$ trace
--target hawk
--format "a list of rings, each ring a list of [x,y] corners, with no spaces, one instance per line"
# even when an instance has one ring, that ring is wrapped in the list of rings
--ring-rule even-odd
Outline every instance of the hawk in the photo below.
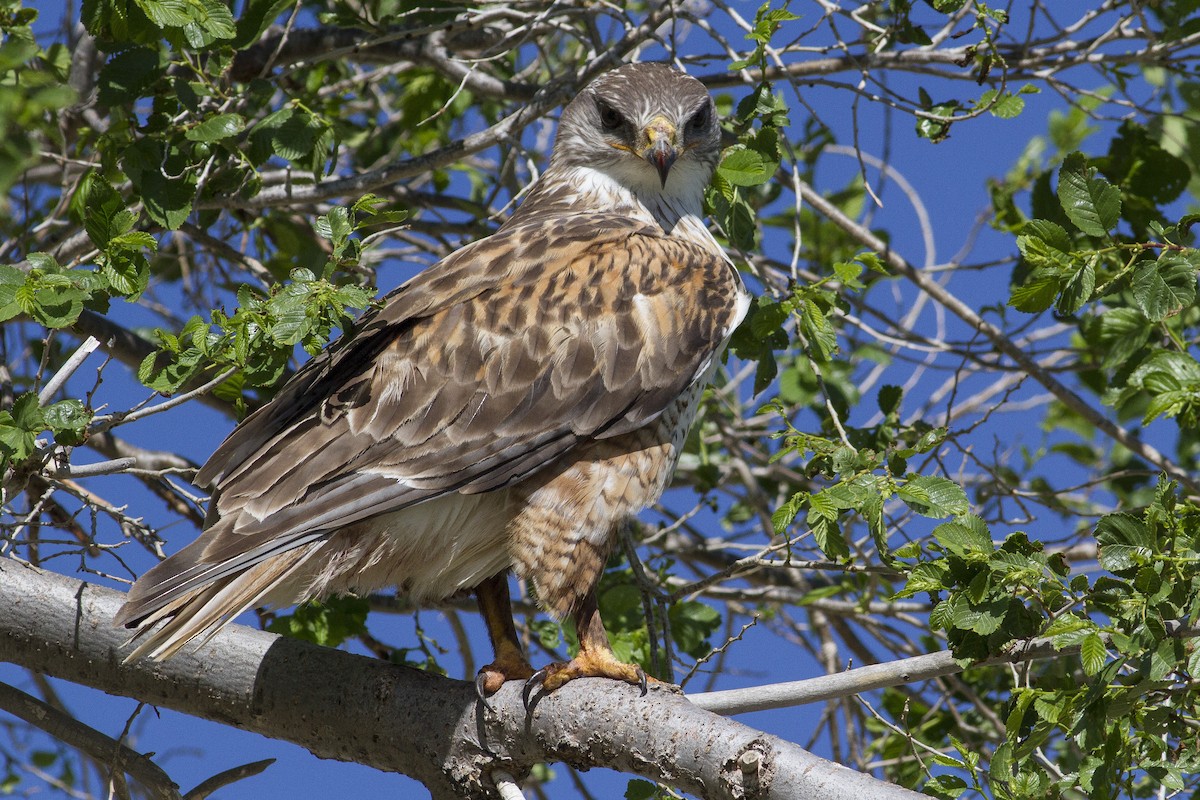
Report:
[[[330,595],[395,587],[418,604],[432,604],[469,589],[475,593],[496,657],[475,678],[481,698],[515,678],[550,691],[579,676],[602,676],[646,686],[643,671],[614,657],[599,615],[595,590],[616,533],[627,518],[656,501],[666,486],[720,354],[750,302],[737,272],[702,220],[702,197],[719,157],[720,129],[712,100],[700,82],[664,64],[628,64],[600,76],[563,109],[550,163],[513,216],[491,236],[467,245],[402,285],[293,376],[274,399],[240,423],[197,474],[196,484],[213,488],[203,535],[137,579],[116,619],[143,639],[131,656],[170,657],[196,637],[210,637],[237,615],[259,605],[284,606]],[[580,646],[576,657],[533,673],[514,628],[507,580],[511,571],[530,582],[542,609],[557,619],[574,618]]]

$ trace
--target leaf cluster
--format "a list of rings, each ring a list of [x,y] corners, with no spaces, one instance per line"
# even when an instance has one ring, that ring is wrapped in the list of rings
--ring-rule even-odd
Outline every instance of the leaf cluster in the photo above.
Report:
[[[1025,679],[1011,690],[1001,744],[992,755],[986,773],[978,772],[997,798],[1065,797],[1078,790],[1090,797],[1148,797],[1158,787],[1182,790],[1200,763],[1200,751],[1192,732],[1200,717],[1200,651],[1184,636],[1200,618],[1200,507],[1179,497],[1177,485],[1162,476],[1153,502],[1137,515],[1121,511],[1103,516],[1093,529],[1105,574],[1091,579],[1085,574],[1074,575],[1061,555],[1046,555],[1043,546],[1018,531],[996,546],[986,522],[968,515],[938,526],[924,546],[914,542],[894,553],[899,558],[916,558],[898,598],[928,594],[937,602],[929,618],[932,629],[943,631],[956,656],[972,662],[997,656],[1020,659],[1023,647],[1039,641],[1059,651],[1078,652],[1075,669],[1025,664]],[[937,796],[955,797],[968,786],[961,775],[941,777],[931,788]],[[977,762],[957,765],[974,774],[983,768]],[[1043,755],[1050,753],[1057,769],[1047,770]]]

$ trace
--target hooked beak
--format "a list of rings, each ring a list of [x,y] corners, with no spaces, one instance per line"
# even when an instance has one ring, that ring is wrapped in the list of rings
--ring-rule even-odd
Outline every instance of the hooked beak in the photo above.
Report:
[[[677,159],[678,151],[675,145],[676,131],[673,125],[663,117],[659,116],[652,120],[643,132],[643,136],[646,143],[639,154],[649,161],[657,170],[663,187],[665,186],[670,169]]]

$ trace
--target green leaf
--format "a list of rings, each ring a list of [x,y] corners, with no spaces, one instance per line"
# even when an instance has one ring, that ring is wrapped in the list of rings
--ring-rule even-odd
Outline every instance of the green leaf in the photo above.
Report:
[[[941,524],[934,529],[933,534],[938,543],[949,552],[959,555],[979,554],[990,555],[995,549],[987,524],[979,517],[972,515],[964,515],[952,521]]]
[[[990,635],[1000,629],[1007,611],[1007,600],[997,600],[985,603],[973,604],[962,597],[955,597],[952,602],[951,607],[952,611],[951,620],[953,627],[962,630],[969,630],[984,636]]]
[[[67,445],[77,445],[82,443],[84,431],[92,419],[92,415],[86,408],[82,402],[76,399],[66,399],[47,406],[43,411],[44,420],[47,427],[54,433],[55,441],[60,444]]]
[[[1097,523],[1095,530],[1095,536],[1098,543],[1102,546],[1110,544],[1126,544],[1140,547],[1153,548],[1156,544],[1154,535],[1143,521],[1128,513],[1114,513],[1103,516]]]
[[[162,27],[181,27],[186,24],[193,21],[193,15],[190,10],[188,0],[134,0],[135,4],[141,9],[152,22]]]
[[[1094,676],[1103,668],[1108,656],[1108,652],[1101,637],[1098,633],[1092,632],[1085,636],[1080,644],[1080,653],[1083,669],[1087,675]]]
[[[338,596],[322,601],[313,601],[300,606],[291,614],[277,617],[267,626],[267,630],[329,647],[336,647],[349,638],[366,632],[366,618],[369,611],[369,601],[362,597]]]
[[[694,658],[701,658],[711,650],[709,638],[721,625],[721,615],[713,608],[698,601],[682,601],[671,606],[668,613],[671,629],[672,639],[681,650]]]
[[[5,466],[9,463],[24,461],[36,450],[36,434],[45,429],[45,424],[36,393],[29,392],[17,398],[11,410],[0,410],[0,466]]]
[[[143,47],[126,50],[115,55],[101,68],[98,80],[98,93],[97,98],[101,105],[114,107],[129,104],[141,97],[149,95],[151,88],[164,73],[157,50]]]
[[[1102,177],[1097,177],[1094,168],[1088,166],[1087,159],[1082,153],[1074,152],[1067,156],[1059,172],[1058,195],[1061,204],[1068,217],[1082,231],[1089,236],[1104,237],[1116,226],[1120,216],[1121,206],[1120,190]]]
[[[1063,315],[1070,315],[1077,312],[1090,300],[1096,284],[1096,274],[1093,261],[1089,260],[1070,276],[1063,287],[1056,303],[1056,310]]]
[[[718,174],[732,185],[741,186],[751,186],[760,185],[770,180],[775,171],[769,168],[761,153],[743,147],[742,149],[731,149],[725,156],[718,167]]]
[[[658,795],[658,789],[655,783],[639,779],[631,779],[628,784],[624,796],[625,800],[654,800]]]
[[[837,520],[837,513],[828,502],[824,491],[810,497],[812,507],[807,517],[807,522],[817,545],[827,558],[837,561],[847,558],[850,553],[848,544]]]
[[[26,284],[26,274],[15,267],[8,265],[0,265],[0,322],[10,319],[21,313],[22,309],[16,298],[19,290]]]
[[[906,586],[895,597],[900,598],[912,597],[919,593],[929,593],[934,594],[950,587],[952,582],[948,575],[948,566],[945,560],[930,562],[922,562],[915,565],[908,574]]]
[[[1000,119],[1011,119],[1020,115],[1024,109],[1025,103],[1023,98],[1008,92],[1001,93],[995,89],[989,89],[983,93],[975,104],[975,108],[985,108],[990,104],[989,113]]]
[[[1040,273],[1033,276],[1022,285],[1012,289],[1008,303],[1017,310],[1028,313],[1037,313],[1045,310],[1053,304],[1058,296],[1061,283],[1059,278],[1049,273]]]
[[[1116,544],[1110,544],[1100,547],[1099,552],[1099,561],[1101,566],[1111,572],[1116,573],[1134,568],[1149,561],[1153,553],[1147,548]]]
[[[1062,263],[1057,254],[1068,254],[1072,248],[1072,243],[1069,235],[1063,227],[1054,222],[1041,219],[1033,219],[1025,222],[1021,228],[1021,235],[1018,239],[1019,246],[1022,238],[1039,240],[1048,248],[1057,252],[1053,262],[1057,264]]]
[[[1136,305],[1152,323],[1177,313],[1195,300],[1197,288],[1196,267],[1184,257],[1173,253],[1165,253],[1158,260],[1142,262],[1135,270],[1132,280],[1132,291]]]
[[[237,21],[237,33],[234,45],[235,49],[243,49],[257,41],[261,35],[284,10],[291,8],[294,4],[293,0],[247,0],[243,7],[243,14]]]
[[[965,515],[969,509],[969,504],[965,493],[959,485],[945,478],[934,476],[918,476],[909,479],[897,492],[898,496],[911,508],[919,514],[934,518]]]
[[[1103,354],[1101,365],[1105,370],[1112,370],[1124,365],[1148,342],[1152,328],[1144,314],[1134,308],[1117,308],[1105,312],[1084,328],[1084,332],[1094,344],[1096,350]]]
[[[187,130],[185,136],[189,141],[211,143],[235,136],[245,129],[246,121],[240,114],[232,113],[226,113],[210,117],[194,127]]]
[[[812,356],[823,363],[827,361],[838,351],[836,333],[823,308],[811,299],[805,298],[800,301],[799,316],[801,331],[809,344]]]

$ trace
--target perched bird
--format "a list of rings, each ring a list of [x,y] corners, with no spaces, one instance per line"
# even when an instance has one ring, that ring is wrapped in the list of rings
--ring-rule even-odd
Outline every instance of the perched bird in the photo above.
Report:
[[[461,248],[397,289],[293,377],[273,400],[239,424],[198,473],[196,483],[213,489],[206,528],[198,539],[139,578],[115,620],[143,638],[130,657],[169,657],[194,638],[211,636],[243,610],[394,586],[418,604],[435,602],[473,589],[496,654],[475,680],[482,697],[511,679],[531,679],[550,691],[578,676],[604,676],[645,686],[641,670],[614,657],[599,615],[595,589],[619,525],[663,493],[725,342],[746,312],[749,300],[735,269],[702,220],[702,197],[719,157],[720,132],[713,102],[700,82],[664,64],[625,64],[595,79],[563,111],[550,164],[514,215],[495,234]],[[573,659],[532,672],[513,625],[507,578],[511,570],[532,584],[539,604],[556,619],[574,617],[581,647]]]

